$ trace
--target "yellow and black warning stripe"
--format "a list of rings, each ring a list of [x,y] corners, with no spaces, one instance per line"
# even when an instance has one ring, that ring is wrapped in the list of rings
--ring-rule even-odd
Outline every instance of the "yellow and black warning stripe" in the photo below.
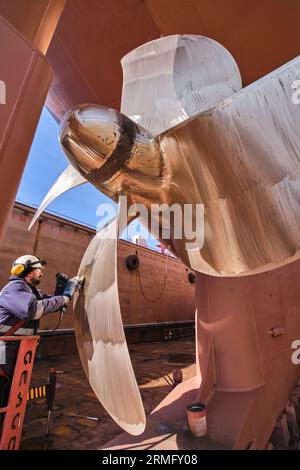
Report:
[[[29,388],[27,395],[27,401],[41,398],[45,398],[47,395],[47,385],[42,384],[44,385]]]

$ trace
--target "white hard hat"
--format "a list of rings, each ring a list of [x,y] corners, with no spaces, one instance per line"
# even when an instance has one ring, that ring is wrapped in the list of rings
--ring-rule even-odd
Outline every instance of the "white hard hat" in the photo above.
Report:
[[[45,260],[41,260],[37,257],[33,255],[23,255],[15,260],[12,266],[11,270],[11,274],[17,276],[27,274],[34,269],[42,268],[47,264]]]

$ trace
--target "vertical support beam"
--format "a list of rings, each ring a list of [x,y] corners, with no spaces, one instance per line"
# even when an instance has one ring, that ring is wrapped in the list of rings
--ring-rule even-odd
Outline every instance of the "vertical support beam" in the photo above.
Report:
[[[9,0],[0,0],[0,14],[25,38],[36,48],[44,54],[46,54],[48,48],[55,30],[58,22],[67,0]]]

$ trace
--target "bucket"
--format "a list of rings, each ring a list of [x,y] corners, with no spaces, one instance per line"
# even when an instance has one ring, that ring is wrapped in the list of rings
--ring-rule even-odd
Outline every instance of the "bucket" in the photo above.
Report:
[[[187,406],[187,416],[188,426],[191,434],[195,437],[202,437],[207,434],[206,411],[205,404],[197,402],[191,404]]]

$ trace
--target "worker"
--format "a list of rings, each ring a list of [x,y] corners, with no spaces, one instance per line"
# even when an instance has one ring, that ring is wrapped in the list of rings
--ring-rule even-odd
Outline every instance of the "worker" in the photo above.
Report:
[[[16,335],[33,335],[37,333],[40,318],[45,315],[58,311],[67,306],[69,301],[73,296],[79,285],[79,280],[78,276],[71,279],[66,278],[62,294],[53,296],[43,295],[37,287],[40,283],[43,276],[43,270],[47,263],[35,256],[31,255],[24,255],[15,260],[12,266],[9,281],[5,286],[0,293],[0,336],[6,335],[10,335],[13,327],[19,327],[14,333]],[[3,342],[0,341],[2,359],[0,365],[0,407],[6,405],[8,397],[19,347],[19,342],[9,342],[5,343],[5,350],[3,351]]]

